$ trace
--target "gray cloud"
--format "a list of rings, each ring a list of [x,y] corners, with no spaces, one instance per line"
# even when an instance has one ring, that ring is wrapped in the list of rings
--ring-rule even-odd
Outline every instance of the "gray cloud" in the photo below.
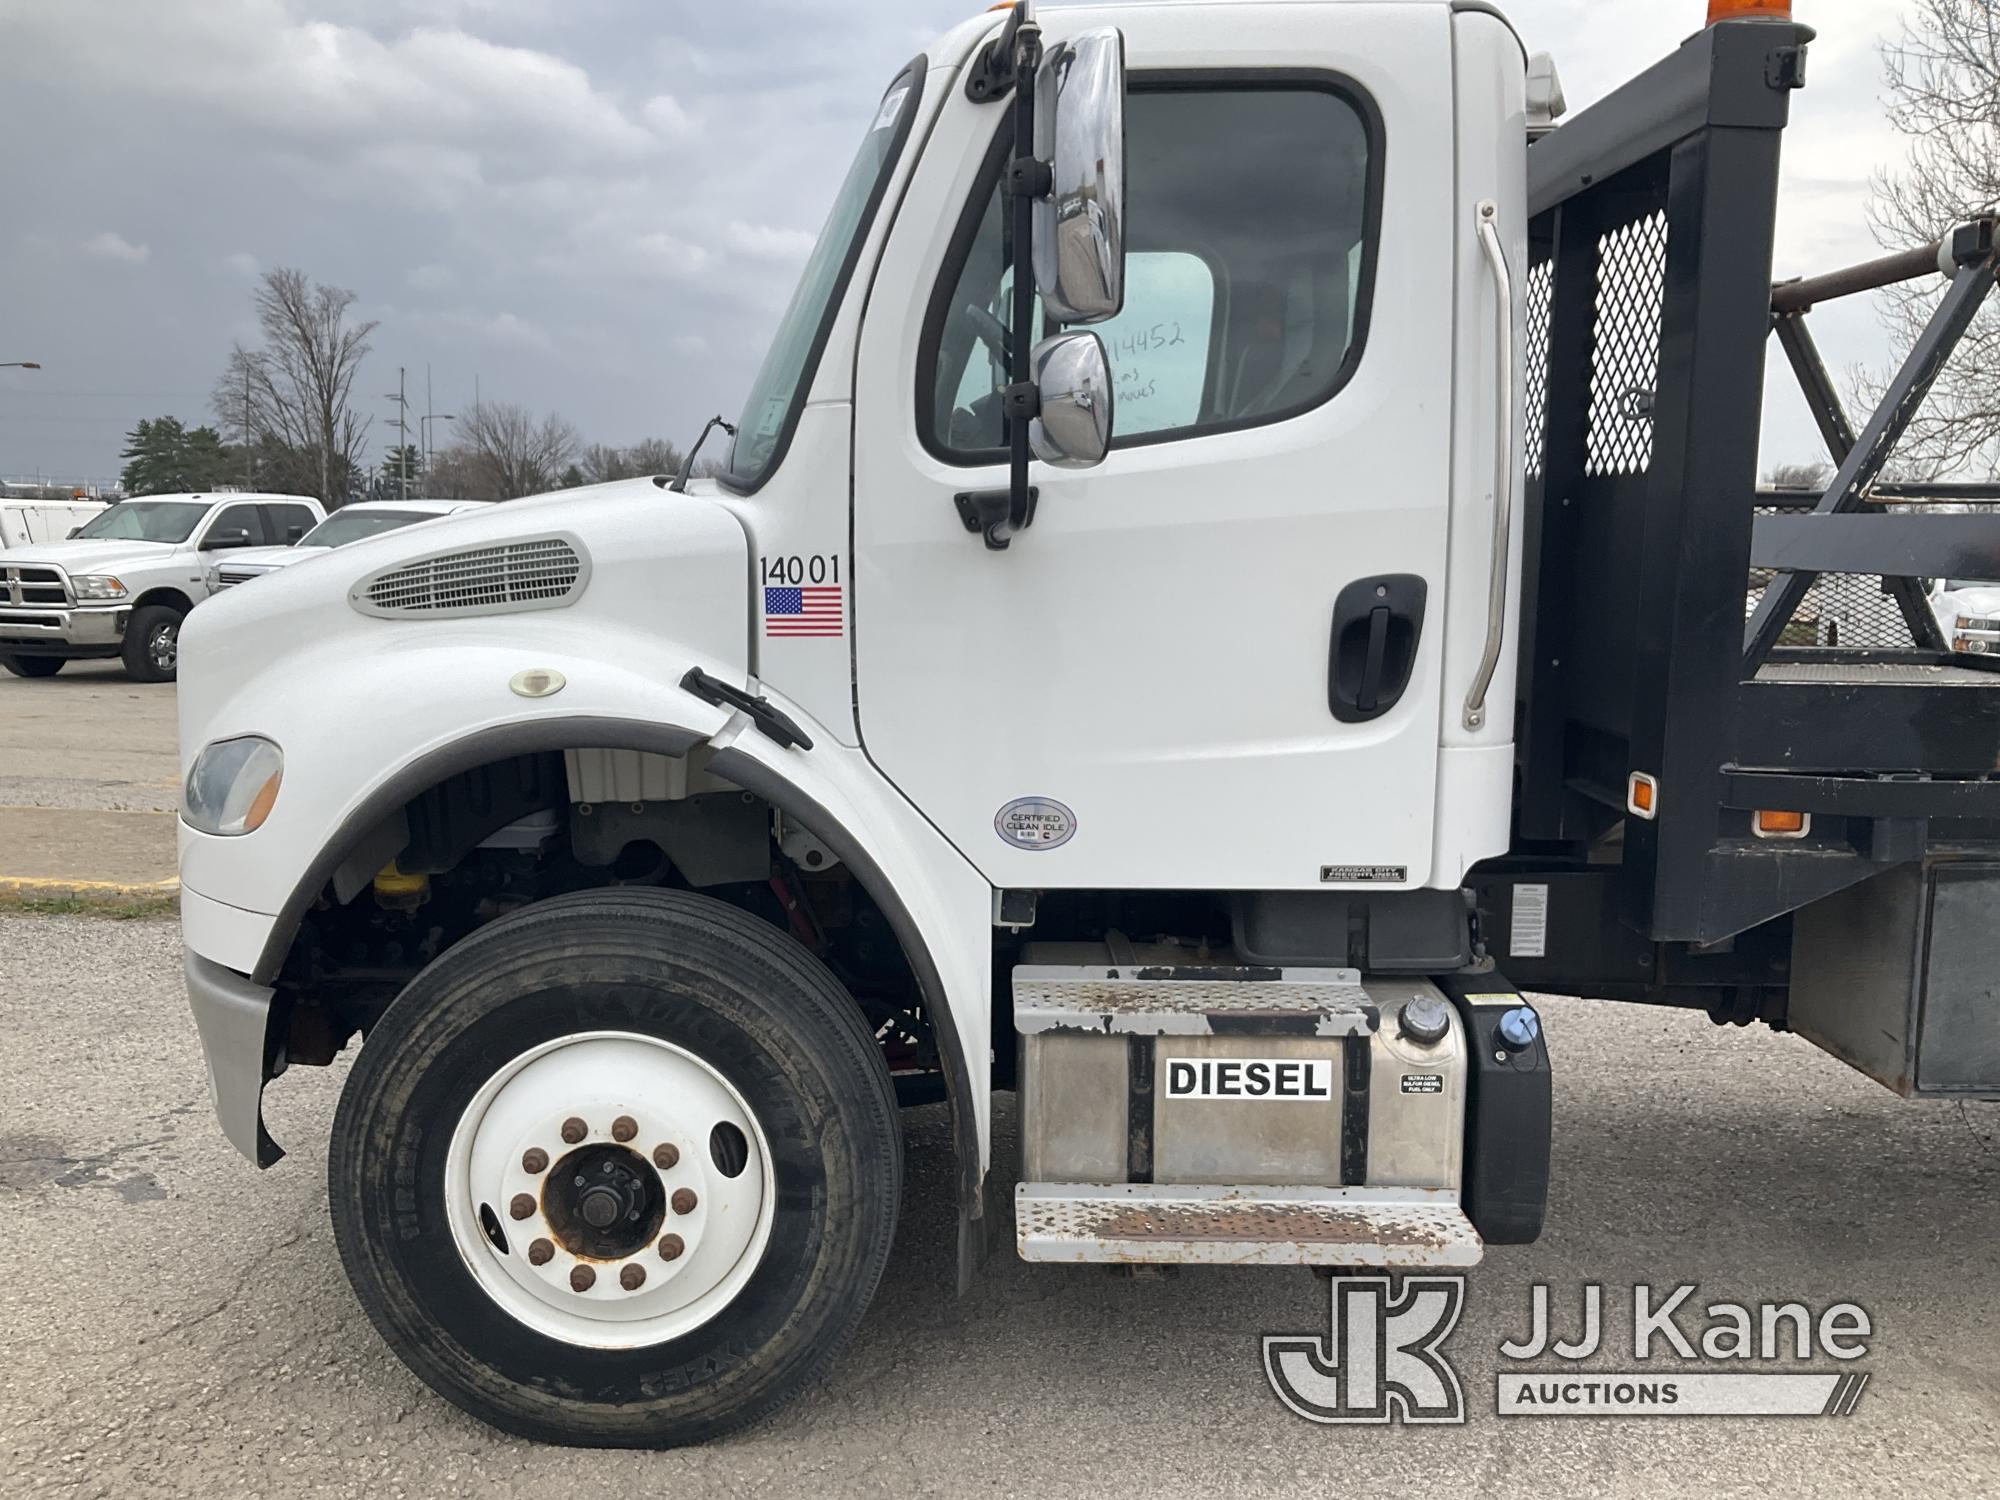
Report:
[[[10,213],[0,224],[0,359],[41,359],[40,376],[0,371],[0,471],[109,477],[125,430],[163,411],[198,420],[232,339],[248,336],[250,280],[260,268],[290,264],[359,293],[361,315],[381,321],[363,383],[383,448],[399,365],[419,394],[428,364],[439,410],[459,409],[475,391],[565,413],[596,441],[689,436],[712,409],[740,401],[840,174],[884,83],[935,35],[979,9],[978,0],[743,0],[724,6],[597,0],[0,0],[0,127],[9,143]],[[1879,127],[1872,45],[1905,0],[1819,0],[1813,20],[1826,29],[1790,150],[1801,194],[1787,212],[1781,262],[1802,271],[1868,251],[1857,194],[1895,144]],[[1612,5],[1579,0],[1518,0],[1511,8],[1533,46],[1555,48],[1576,101],[1585,102],[1674,45],[1699,23],[1702,0]],[[1880,352],[1864,311],[1833,329],[1830,357],[1844,362]],[[1810,445],[1810,423],[1783,418],[1782,446]]]

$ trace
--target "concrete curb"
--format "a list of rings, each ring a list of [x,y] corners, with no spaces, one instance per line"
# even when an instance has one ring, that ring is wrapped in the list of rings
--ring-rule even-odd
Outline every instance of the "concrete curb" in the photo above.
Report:
[[[180,881],[174,878],[148,883],[126,883],[45,878],[0,876],[0,909],[37,913],[91,913],[121,917],[166,917],[178,914]]]

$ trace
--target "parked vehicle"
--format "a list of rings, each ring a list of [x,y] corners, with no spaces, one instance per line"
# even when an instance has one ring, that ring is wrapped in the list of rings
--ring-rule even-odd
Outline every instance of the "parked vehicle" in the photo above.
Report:
[[[1555,128],[1555,80],[1488,3],[1191,3],[976,16],[893,77],[756,381],[719,478],[572,490],[356,543],[274,585],[224,594],[187,624],[181,906],[189,990],[224,1131],[263,1167],[281,1157],[260,1113],[266,1081],[365,1039],[347,1076],[329,1151],[334,1238],[361,1305],[400,1357],[445,1397],[508,1431],[589,1444],[692,1442],[757,1419],[818,1371],[855,1329],[887,1263],[903,1181],[898,1102],[942,1102],[952,1125],[963,1281],[997,1239],[1042,1262],[1461,1268],[1541,1232],[1550,1166],[1551,1061],[1528,989],[1705,1009],[1720,1022],[1783,1024],[1909,1096],[1999,1098],[2000,676],[1940,641],[1913,580],[2000,565],[1992,518],[1859,515],[1935,367],[1996,283],[1992,223],[1898,263],[1772,289],[1779,145],[1812,32],[1782,19],[1723,19],[1593,109]],[[1944,268],[1938,323],[1870,421],[1849,425],[1804,333],[1812,302]],[[1839,447],[1828,492],[1759,515],[1760,401],[1774,316]],[[1781,641],[1816,574],[1891,575],[1922,638],[1867,651]],[[993,1182],[993,1090],[1018,1089],[1022,1182]]]
[[[1943,579],[1936,583],[1929,600],[1940,630],[1950,641],[1953,650],[1974,655],[2000,655],[2000,580]]]
[[[210,592],[206,566],[217,553],[303,535],[325,518],[321,504],[307,497],[274,494],[224,493],[151,496],[124,501],[99,512],[62,542],[10,549],[0,556],[0,667],[21,677],[52,677],[69,660],[119,658],[132,679],[151,683],[175,680],[182,620]]]
[[[81,500],[22,500],[0,499],[0,550],[48,544],[63,540],[73,532],[106,510],[106,502]]]
[[[445,499],[414,499],[397,501],[364,501],[347,504],[291,544],[243,549],[209,565],[208,586],[211,594],[317,556],[327,549],[477,507],[485,502]]]

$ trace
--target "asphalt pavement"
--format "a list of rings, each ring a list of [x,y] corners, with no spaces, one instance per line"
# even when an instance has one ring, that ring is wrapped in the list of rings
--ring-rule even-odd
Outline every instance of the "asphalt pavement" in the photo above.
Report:
[[[171,894],[176,873],[175,818],[179,789],[174,687],[170,684],[137,684],[126,679],[118,662],[71,662],[53,678],[30,680],[0,674],[0,902],[57,899],[115,904]]]
[[[702,1449],[665,1453],[568,1451],[496,1435],[432,1395],[387,1353],[347,1291],[326,1221],[325,1141],[343,1069],[297,1069],[270,1089],[269,1121],[291,1157],[261,1175],[225,1145],[211,1118],[170,922],[0,914],[0,1312],[0,1491],[84,1496],[721,1495],[1146,1495],[1925,1496],[2000,1491],[2000,1108],[1903,1103],[1792,1037],[1712,1028],[1703,1016],[1561,1001],[1544,1003],[1558,1075],[1556,1193],[1541,1244],[1493,1251],[1471,1280],[1464,1319],[1447,1346],[1470,1398],[1463,1428],[1381,1429],[1313,1427],[1280,1408],[1260,1370],[1260,1336],[1325,1330],[1326,1286],[1299,1270],[1194,1269],[1157,1281],[996,1258],[958,1301],[946,1131],[936,1108],[908,1115],[909,1183],[894,1259],[861,1335],[823,1381],[756,1430]],[[1607,1367],[1630,1369],[1630,1288],[1700,1283],[1695,1300],[1858,1302],[1873,1318],[1865,1398],[1846,1419],[1496,1418],[1497,1345],[1526,1331],[1530,1286],[1549,1284],[1560,1316],[1592,1281],[1605,1287]],[[1013,1166],[1011,1096],[1000,1096],[1001,1171]]]

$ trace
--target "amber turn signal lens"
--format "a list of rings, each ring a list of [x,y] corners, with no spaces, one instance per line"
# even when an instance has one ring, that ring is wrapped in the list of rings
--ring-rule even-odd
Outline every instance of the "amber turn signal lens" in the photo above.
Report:
[[[273,808],[281,787],[282,770],[272,774],[254,798],[244,820],[244,832],[253,832],[265,822]]]
[[[1792,0],[1710,0],[1708,19],[1709,26],[1725,20],[1744,18],[1761,18],[1790,20],[1792,16]]]
[[[1801,839],[1809,834],[1811,827],[1810,815],[1797,812],[1764,810],[1756,813],[1754,823],[1756,833],[1760,838]]]
[[[1648,821],[1655,819],[1658,813],[1659,789],[1657,780],[1653,776],[1639,772],[1632,772],[1628,781],[1628,812]]]

